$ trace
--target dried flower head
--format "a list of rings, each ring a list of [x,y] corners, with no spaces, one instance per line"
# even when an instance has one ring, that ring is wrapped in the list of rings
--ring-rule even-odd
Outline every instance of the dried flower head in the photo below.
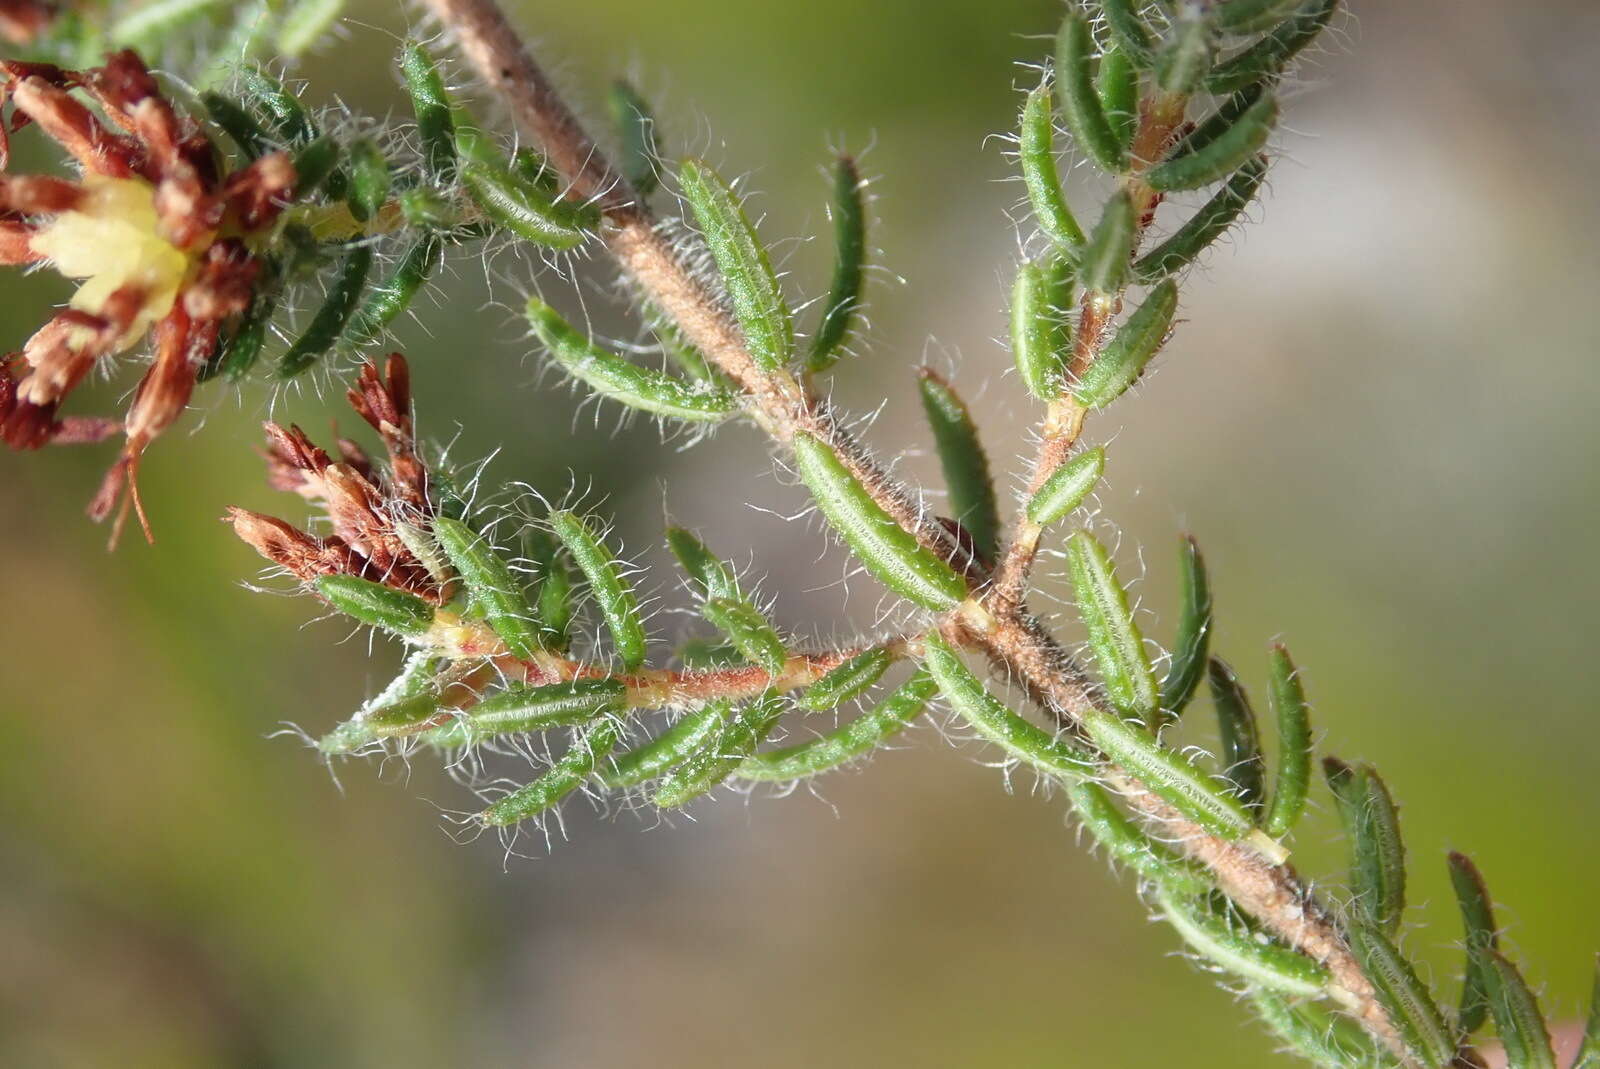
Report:
[[[216,354],[224,322],[247,309],[261,266],[246,241],[273,223],[294,186],[295,173],[288,156],[274,152],[231,174],[222,173],[218,155],[198,124],[174,110],[137,54],[127,50],[109,56],[104,66],[76,72],[45,64],[0,61],[0,173],[10,161],[5,105],[12,104],[9,131],[34,124],[62,147],[83,170],[79,180],[0,174],[0,264],[47,263],[64,276],[83,280],[67,307],[32,335],[17,358],[8,358],[0,398],[0,438],[16,449],[32,449],[51,442],[84,440],[76,425],[58,415],[63,401],[103,358],[128,350],[147,335],[153,336],[154,357],[122,424],[127,444],[88,509],[97,521],[112,513],[127,486],[118,528],[130,504],[139,507],[135,477],[139,456],[186,408],[200,369]]]
[[[238,508],[229,509],[229,518],[239,536],[270,561],[307,583],[325,575],[352,575],[421,597],[436,605],[447,601],[451,593],[439,567],[425,562],[421,540],[434,511],[428,497],[425,470],[413,447],[409,372],[402,354],[390,354],[382,374],[372,362],[364,365],[349,396],[352,406],[381,435],[387,453],[386,464],[378,465],[354,442],[340,438],[338,461],[312,441],[299,427],[266,422],[268,478],[274,488],[296,493],[323,506],[332,532],[322,538],[299,530],[281,520]]]

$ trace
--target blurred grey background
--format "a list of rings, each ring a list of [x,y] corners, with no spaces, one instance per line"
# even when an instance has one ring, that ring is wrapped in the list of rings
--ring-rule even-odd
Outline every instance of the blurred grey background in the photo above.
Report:
[[[266,738],[285,720],[323,731],[380,686],[398,651],[368,649],[303,601],[248,593],[259,562],[216,521],[230,502],[302,519],[299,504],[265,489],[252,448],[266,400],[203,395],[204,412],[151,450],[142,483],[160,540],[111,553],[80,513],[111,451],[75,448],[0,457],[0,532],[6,553],[0,753],[0,1061],[17,1066],[811,1066],[1270,1066],[1272,1046],[1067,828],[1062,809],[919,729],[905,748],[783,800],[725,797],[667,825],[568,806],[568,840],[510,861],[490,838],[458,846],[439,815],[468,801],[432,764],[324,767],[291,738]],[[1184,290],[1184,325],[1136,399],[1091,426],[1114,445],[1101,503],[1158,638],[1171,635],[1176,532],[1195,531],[1213,565],[1220,649],[1259,687],[1267,642],[1283,637],[1305,667],[1327,750],[1380,765],[1400,799],[1413,860],[1412,948],[1453,1001],[1457,927],[1442,854],[1469,850],[1503,902],[1511,943],[1556,1015],[1582,1011],[1600,931],[1592,629],[1597,595],[1596,250],[1600,9],[1588,1],[1518,3],[1357,4],[1333,47],[1307,67],[1260,221],[1213,254]],[[670,144],[749,177],[797,298],[824,291],[826,252],[827,148],[867,148],[880,248],[868,354],[837,373],[838,398],[860,411],[883,407],[870,438],[911,477],[934,483],[909,368],[920,360],[956,370],[1002,465],[1023,453],[1031,413],[996,341],[1018,243],[1006,217],[1021,197],[1001,141],[1057,15],[1051,0],[760,3],[524,0],[516,13],[590,118],[615,73],[633,73],[656,103]],[[408,334],[424,431],[466,460],[496,452],[487,480],[587,486],[648,561],[666,511],[767,574],[784,624],[825,634],[871,622],[876,595],[864,582],[846,599],[816,531],[778,518],[799,506],[744,428],[682,453],[642,423],[621,431],[542,377],[508,308],[533,282],[502,257],[488,308],[480,264],[468,260]],[[343,42],[305,66],[316,88],[364,112],[400,109],[391,54],[405,21],[386,5],[358,4]],[[14,349],[66,291],[57,279],[10,273],[0,291],[0,345]],[[1324,797],[1300,844],[1303,870],[1336,880],[1344,864]],[[280,398],[279,410],[321,433],[342,407],[334,396]],[[606,309],[606,274],[592,270],[582,289],[601,329],[626,330]]]

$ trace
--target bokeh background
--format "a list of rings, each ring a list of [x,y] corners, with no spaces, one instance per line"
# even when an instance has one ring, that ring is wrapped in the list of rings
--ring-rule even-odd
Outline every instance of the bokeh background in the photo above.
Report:
[[[267,738],[285,720],[323,731],[380,686],[398,651],[368,648],[301,600],[248,593],[259,562],[217,522],[226,503],[302,515],[263,487],[252,447],[265,398],[205,397],[206,412],[152,449],[142,483],[160,540],[111,553],[80,513],[111,451],[75,448],[0,457],[4,608],[0,621],[0,1063],[19,1066],[1190,1066],[1278,1065],[1271,1046],[1065,826],[1062,808],[920,729],[904,749],[785,799],[725,797],[667,825],[568,806],[565,841],[509,859],[491,838],[458,845],[439,814],[467,797],[430,764],[326,768],[292,738]],[[1261,217],[1185,288],[1184,326],[1139,397],[1092,428],[1115,445],[1101,502],[1158,636],[1170,634],[1176,531],[1199,535],[1218,586],[1219,647],[1259,687],[1267,641],[1282,636],[1306,667],[1327,749],[1380,765],[1400,797],[1414,865],[1411,948],[1454,1000],[1457,931],[1443,851],[1470,850],[1502,900],[1511,942],[1556,1015],[1581,1011],[1600,934],[1600,743],[1591,648],[1597,598],[1596,259],[1600,10],[1587,1],[1523,3],[1356,4],[1334,47],[1308,68]],[[870,436],[911,477],[933,481],[909,368],[919,360],[957,369],[1002,463],[1022,452],[1029,412],[996,341],[1018,241],[1005,215],[1020,199],[1001,140],[1055,18],[1053,0],[521,2],[515,10],[591,117],[611,76],[631,72],[655,99],[670,143],[749,176],[797,296],[821,293],[828,262],[822,166],[830,144],[865,149],[878,216],[870,352],[836,376],[842,401],[882,412]],[[502,258],[487,303],[482,264],[465,262],[408,333],[425,431],[465,459],[496,453],[487,480],[587,486],[648,562],[666,509],[769,574],[782,622],[803,632],[870,623],[876,595],[860,584],[848,599],[815,531],[779,518],[799,505],[743,428],[683,453],[640,424],[620,431],[541,377],[507,308],[533,282]],[[357,3],[345,39],[306,65],[315,86],[365,112],[399,109],[391,51],[405,21],[385,4]],[[0,285],[0,344],[13,349],[66,291],[56,279],[8,274]],[[1324,796],[1300,844],[1305,870],[1335,879],[1344,864]],[[279,410],[319,430],[337,413],[334,398],[284,396]],[[604,328],[604,275],[584,287]],[[688,621],[662,615],[663,638]]]

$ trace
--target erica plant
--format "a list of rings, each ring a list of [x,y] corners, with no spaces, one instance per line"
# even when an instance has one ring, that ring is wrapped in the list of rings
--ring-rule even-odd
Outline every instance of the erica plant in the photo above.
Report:
[[[1030,210],[1010,304],[1010,361],[1037,414],[1036,453],[1026,471],[995,472],[955,381],[922,367],[915,376],[946,482],[947,516],[895,478],[829,400],[825,381],[863,355],[857,336],[868,242],[862,178],[852,158],[835,161],[831,280],[781,280],[736,188],[702,159],[673,159],[640,95],[618,83],[603,144],[582,127],[491,0],[428,0],[431,16],[516,129],[496,132],[451,92],[429,47],[407,42],[396,61],[414,113],[406,123],[316,112],[281,74],[339,15],[337,0],[223,10],[199,0],[157,0],[127,11],[0,0],[0,25],[14,57],[0,61],[0,167],[10,134],[48,138],[78,168],[78,178],[0,174],[0,262],[45,265],[82,283],[69,303],[0,366],[0,437],[19,450],[121,436],[124,443],[89,511],[99,519],[136,505],[139,458],[208,384],[355,376],[347,398],[384,453],[268,423],[268,478],[324,514],[315,527],[233,508],[233,531],[323,606],[398,640],[408,652],[394,681],[315,743],[327,758],[400,754],[445,762],[475,798],[464,825],[515,839],[576,802],[680,810],[715,792],[797,782],[864,759],[920,717],[938,717],[1049,784],[1186,946],[1250,1004],[1288,1050],[1320,1066],[1483,1066],[1476,1037],[1492,1030],[1511,1066],[1554,1067],[1550,1034],[1532,990],[1499,945],[1494,907],[1478,870],[1461,854],[1447,857],[1466,932],[1459,992],[1426,985],[1403,950],[1407,864],[1396,803],[1376,770],[1313,753],[1309,702],[1288,649],[1268,647],[1265,718],[1228,664],[1211,654],[1211,588],[1197,542],[1184,538],[1169,656],[1153,658],[1113,559],[1083,508],[1116,452],[1093,438],[1099,412],[1126,398],[1154,359],[1181,359],[1180,301],[1194,261],[1238,223],[1269,175],[1285,77],[1340,14],[1338,0],[1070,0],[1053,49],[1021,103],[1014,151]],[[660,359],[619,352],[564,318],[552,272],[526,278],[526,322],[540,354],[582,389],[694,438],[724,424],[767,443],[806,506],[893,604],[882,630],[827,647],[775,628],[760,586],[721,557],[717,531],[665,530],[680,577],[648,575],[616,550],[603,518],[553,494],[481,495],[415,433],[408,360],[384,345],[388,329],[446,260],[514,242],[554,264],[570,252],[610,256]],[[1314,890],[1289,861],[1310,795],[1325,789],[1342,815],[1351,861],[1343,891]],[[1072,654],[1028,605],[1038,556],[1059,546],[1088,644]],[[152,352],[125,414],[95,418],[70,411],[74,388],[119,352]],[[1203,687],[1217,716],[1214,756],[1175,746],[1169,732]],[[640,607],[659,597],[692,608],[703,621],[695,636],[668,652]],[[1068,204],[1059,173],[1069,157],[1100,175],[1099,204]],[[1600,1019],[1592,1019],[1574,1068],[1600,1069]],[[816,283],[806,314],[794,312],[799,282]],[[151,55],[177,74],[151,75]]]

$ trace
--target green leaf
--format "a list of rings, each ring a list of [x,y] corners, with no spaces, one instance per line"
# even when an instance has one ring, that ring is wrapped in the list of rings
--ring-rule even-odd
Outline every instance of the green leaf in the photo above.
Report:
[[[1203,894],[1212,889],[1213,881],[1203,866],[1178,855],[1168,847],[1152,839],[1121,811],[1103,787],[1088,778],[1067,781],[1066,790],[1075,811],[1084,827],[1115,861],[1130,868],[1144,880],[1185,893]]]
[[[1351,880],[1356,909],[1380,930],[1391,937],[1397,931],[1405,903],[1405,875],[1404,852],[1396,807],[1383,781],[1369,765],[1355,769],[1332,757],[1323,759],[1325,774],[1336,799],[1352,845]]]
[[[1148,69],[1153,63],[1153,39],[1139,11],[1143,6],[1141,0],[1101,0],[1100,5],[1113,40],[1119,50],[1127,54],[1138,69]]]
[[[202,381],[221,375],[229,382],[237,382],[244,378],[258,361],[263,351],[270,323],[278,305],[279,295],[269,279],[265,279],[254,295],[245,313],[226,338],[218,355],[200,375]]]
[[[372,247],[366,245],[352,247],[346,254],[322,304],[306,329],[278,361],[277,373],[280,378],[291,378],[306,371],[339,340],[365,288],[373,257]]]
[[[612,637],[614,647],[625,668],[631,672],[643,663],[646,655],[647,639],[637,599],[631,587],[623,577],[618,563],[587,521],[569,511],[560,510],[550,513],[549,522],[552,532],[561,542],[587,580]]]
[[[1096,447],[1078,454],[1057,467],[1029,500],[1026,511],[1030,522],[1046,527],[1067,515],[1078,507],[1098,483],[1103,473],[1105,458],[1103,447]]]
[[[1079,613],[1085,625],[1103,685],[1111,702],[1125,715],[1150,723],[1159,707],[1158,693],[1142,635],[1135,621],[1125,593],[1116,577],[1114,567],[1103,546],[1087,531],[1078,530],[1067,539],[1067,560]]]
[[[762,613],[746,600],[741,598],[711,598],[702,607],[702,613],[709,622],[724,632],[745,658],[764,669],[770,676],[776,676],[782,672],[788,656],[786,647],[778,633]]]
[[[465,585],[472,602],[483,611],[486,621],[515,657],[528,659],[541,647],[539,621],[520,580],[513,574],[507,561],[479,534],[460,521],[442,516],[434,519],[433,532],[445,554]]]
[[[598,220],[598,212],[591,207],[577,206],[556,199],[540,184],[510,170],[482,160],[469,158],[460,163],[459,172],[468,194],[489,221],[535,244],[558,250],[572,249],[581,243]]]
[[[385,328],[410,306],[416,295],[442,260],[442,242],[436,234],[424,234],[413,242],[404,253],[392,274],[380,284],[373,287],[352,317],[345,334],[346,341],[357,346],[367,346],[375,343]]]
[[[1234,173],[1223,187],[1170,236],[1134,263],[1132,273],[1135,281],[1148,284],[1175,273],[1186,267],[1223,235],[1253,199],[1268,170],[1266,157],[1258,156]]]
[[[559,198],[564,187],[563,179],[553,166],[549,165],[542,155],[529,147],[523,146],[515,149],[510,158],[510,170],[520,178],[536,187],[548,197]]]
[[[741,593],[733,571],[694,535],[683,528],[668,527],[667,544],[703,598],[702,613],[706,619],[725,633],[743,658],[762,667],[772,676],[780,675],[788,658],[788,651],[780,636],[760,610]]]
[[[350,146],[350,181],[347,199],[353,217],[359,222],[365,222],[374,218],[387,201],[391,187],[391,176],[388,163],[378,146],[370,139],[360,138]]]
[[[414,188],[401,191],[397,198],[402,217],[409,226],[431,230],[449,232],[452,237],[468,230],[476,234],[486,234],[490,232],[486,224],[479,223],[463,224],[463,216],[456,202],[436,189]]]
[[[1259,811],[1264,803],[1266,770],[1256,718],[1245,689],[1232,668],[1220,658],[1212,657],[1209,661],[1208,677],[1219,726],[1223,775],[1238,786],[1240,798],[1248,808]]]
[[[1328,24],[1339,6],[1341,0],[1307,0],[1296,12],[1267,35],[1237,54],[1216,65],[1206,79],[1206,90],[1219,95],[1237,91],[1257,82],[1278,77],[1299,53],[1314,41]]]
[[[995,561],[998,551],[1000,521],[996,493],[986,454],[979,439],[977,427],[962,399],[946,381],[930,368],[919,368],[919,389],[925,414],[932,430],[949,494],[949,511],[971,537],[976,552],[984,560]]]
[[[1170,158],[1191,154],[1210,144],[1237,124],[1240,117],[1258,103],[1271,86],[1266,83],[1256,83],[1227,96],[1210,114],[1177,140],[1166,153]]]
[[[843,662],[807,688],[800,696],[799,703],[802,708],[819,712],[836,707],[858,696],[876,684],[895,660],[895,655],[883,647],[873,647]]]
[[[1013,355],[1018,371],[1029,393],[1037,399],[1049,402],[1059,396],[1063,383],[1065,346],[1061,344],[1062,328],[1068,309],[1057,304],[1059,295],[1045,269],[1030,263],[1020,265],[1013,288],[1011,315],[1011,336]]]
[[[254,161],[270,149],[271,135],[242,107],[227,97],[215,91],[206,91],[200,94],[200,99],[210,120],[224,131],[239,149],[245,160]]]
[[[1285,646],[1276,643],[1270,654],[1270,700],[1278,730],[1278,764],[1271,805],[1263,825],[1267,833],[1277,839],[1291,833],[1304,811],[1308,792],[1313,744],[1309,718],[1309,706],[1295,666]]]
[[[658,188],[661,164],[656,135],[657,126],[653,113],[644,99],[630,83],[623,79],[612,83],[607,102],[612,123],[621,146],[618,156],[618,166],[627,181],[641,197],[647,197]]]
[[[1166,340],[1177,308],[1177,286],[1170,278],[1155,286],[1081,377],[1074,392],[1077,401],[1086,408],[1102,409],[1117,399],[1139,378],[1145,367]]]
[[[340,145],[331,137],[319,136],[299,149],[294,156],[293,163],[296,179],[293,197],[297,200],[307,200],[326,186],[329,193],[333,193],[336,184],[334,179],[337,174],[342,152]]]
[[[986,739],[1002,748],[1008,755],[1047,774],[1069,780],[1083,776],[1092,770],[1092,756],[1065,741],[1055,737],[1013,712],[992,695],[942,638],[931,634],[926,642],[925,663],[945,699],[964,721]]]
[[[1549,1034],[1536,999],[1516,967],[1499,952],[1485,947],[1478,949],[1479,973],[1484,982],[1490,1011],[1506,1052],[1508,1069],[1557,1069]]]
[[[654,370],[641,367],[602,349],[576,331],[558,312],[537,298],[529,298],[525,315],[542,345],[561,368],[599,394],[651,415],[694,422],[718,422],[738,411],[738,400],[726,390],[707,384],[691,384]]]
[[[1152,188],[1165,192],[1195,189],[1228,176],[1251,161],[1267,142],[1277,118],[1278,110],[1276,95],[1269,91],[1242,113],[1232,126],[1199,148],[1167,159],[1145,173],[1144,179]]]
[[[1131,199],[1125,191],[1119,191],[1108,201],[1083,253],[1080,265],[1080,278],[1086,289],[1105,294],[1117,293],[1125,283],[1137,232],[1135,214]]]
[[[585,678],[539,686],[511,685],[473,706],[461,715],[466,741],[513,733],[537,732],[556,727],[586,723],[602,716],[622,713],[626,708],[626,687],[620,680],[607,678]]]
[[[1058,355],[1058,366],[1064,367],[1072,357],[1074,346],[1072,313],[1075,303],[1076,265],[1066,254],[1059,251],[1047,257],[1043,264],[1044,307],[1048,310],[1052,332],[1052,343]],[[1061,388],[1058,381],[1056,395],[1060,393]]]
[[[454,174],[456,163],[456,134],[451,102],[441,77],[431,57],[420,43],[408,40],[401,52],[400,68],[416,120],[426,173],[436,180],[447,180]]]
[[[430,689],[425,692],[408,695],[382,704],[373,703],[320,739],[317,744],[320,752],[329,756],[350,754],[381,740],[415,734],[420,728],[441,715],[440,696]]]
[[[1174,927],[1193,950],[1216,965],[1258,987],[1306,998],[1314,998],[1323,994],[1330,980],[1327,970],[1308,957],[1280,944],[1260,941],[1249,928],[1235,925],[1227,916],[1219,914],[1206,899],[1195,899],[1161,888],[1157,896],[1166,920]]]
[[[660,808],[677,808],[710,791],[729,777],[775,728],[785,709],[783,696],[770,691],[724,720],[716,734],[664,777],[652,796],[652,802]]]
[[[1456,1046],[1453,1037],[1432,997],[1412,966],[1380,929],[1357,919],[1346,932],[1363,973],[1372,984],[1378,998],[1408,1049],[1428,1069],[1443,1069],[1453,1061]]]
[[[862,193],[862,184],[855,162],[850,156],[840,156],[835,165],[832,216],[834,227],[834,270],[822,317],[807,356],[806,367],[814,373],[824,371],[838,360],[863,303],[861,297],[866,250],[865,237],[865,212]]]
[[[575,612],[573,601],[573,580],[568,564],[560,552],[557,541],[547,531],[531,530],[524,535],[524,545],[537,577],[536,618],[541,622],[541,643],[551,649],[564,652],[569,646],[571,624]]]
[[[302,103],[280,83],[255,66],[246,66],[239,71],[240,88],[248,101],[256,106],[276,126],[281,137],[292,147],[306,146],[318,136],[318,130]]]
[[[1062,96],[1063,115],[1079,147],[1107,172],[1119,175],[1127,170],[1128,156],[1119,136],[1109,123],[1093,83],[1094,44],[1088,20],[1075,6],[1069,9],[1058,34],[1056,45],[1056,82]]]
[[[666,530],[667,545],[702,596],[708,599],[736,599],[741,596],[738,583],[731,569],[696,536],[684,528],[673,526]]]
[[[454,135],[453,152],[458,161],[484,164],[496,168],[503,168],[506,164],[506,157],[494,141],[479,128],[474,119],[465,109],[452,105],[450,112]],[[553,192],[541,185],[547,196],[552,196]]]
[[[1117,715],[1091,709],[1081,716],[1084,730],[1105,755],[1130,773],[1141,785],[1170,804],[1177,811],[1205,831],[1232,841],[1252,835],[1253,821],[1229,788],[1196,767],[1182,754],[1165,748],[1150,731]],[[1264,854],[1281,854],[1281,849],[1261,840],[1258,832],[1253,841]]]
[[[1448,854],[1451,881],[1462,916],[1465,933],[1467,956],[1460,1006],[1457,1018],[1459,1028],[1464,1036],[1469,1036],[1483,1025],[1489,1009],[1482,951],[1499,949],[1498,929],[1494,916],[1492,900],[1480,873],[1468,857],[1457,852]]]
[[[1265,1023],[1294,1052],[1322,1069],[1355,1069],[1381,1064],[1382,1060],[1372,1041],[1347,1017],[1334,1015],[1316,1004],[1297,1000],[1292,1002],[1276,992],[1256,989],[1251,991],[1251,997]]]
[[[1048,84],[1041,84],[1028,95],[1021,116],[1019,127],[1019,163],[1032,210],[1041,228],[1063,251],[1073,254],[1083,245],[1085,237],[1067,202],[1061,186],[1054,148],[1054,112],[1052,94]]]
[[[1139,96],[1139,74],[1128,54],[1114,42],[1100,56],[1096,78],[1096,87],[1108,123],[1125,149],[1131,145],[1138,124]]]
[[[937,689],[937,685],[925,669],[917,672],[869,712],[820,737],[807,742],[752,755],[739,764],[736,775],[743,779],[762,781],[787,781],[815,775],[835,768],[878,747],[904,729],[924,708]]]
[[[680,165],[679,184],[711,252],[755,365],[765,372],[775,372],[787,367],[794,355],[793,319],[765,250],[730,187],[705,162],[691,158]]]
[[[603,785],[613,789],[630,787],[661,776],[701,749],[718,730],[732,707],[726,702],[716,701],[686,713],[658,737],[613,759],[600,769],[598,777]]]
[[[417,650],[409,656],[397,676],[356,714],[319,740],[318,748],[324,755],[347,754],[389,735],[410,733],[416,726],[438,716],[440,704],[437,682],[438,655],[432,650]]]
[[[426,633],[433,624],[435,609],[429,603],[414,595],[354,576],[344,575],[325,575],[317,578],[314,585],[323,598],[337,610],[361,622],[403,637],[416,637]]]
[[[1204,673],[1207,662],[1212,619],[1212,599],[1204,561],[1195,538],[1186,535],[1180,541],[1180,566],[1182,578],[1181,616],[1170,667],[1161,687],[1161,706],[1166,718],[1177,718],[1189,702]]]
[[[1365,897],[1370,904],[1370,917],[1387,935],[1397,932],[1405,905],[1406,878],[1404,846],[1399,824],[1398,811],[1385,783],[1374,769],[1365,766],[1359,775],[1365,792],[1362,814],[1364,830],[1357,840],[1357,865],[1367,876],[1367,884],[1375,893]]]
[[[943,611],[954,607],[967,596],[967,584],[946,562],[922,546],[902,528],[874,500],[827,445],[807,433],[795,434],[792,442],[798,473],[813,495],[822,514],[869,571],[894,592],[928,609]]]
[[[479,814],[478,819],[483,824],[497,827],[515,824],[546,811],[582,785],[617,744],[617,727],[605,722],[598,724],[573,743],[566,753],[546,772],[534,781],[501,799]]]

